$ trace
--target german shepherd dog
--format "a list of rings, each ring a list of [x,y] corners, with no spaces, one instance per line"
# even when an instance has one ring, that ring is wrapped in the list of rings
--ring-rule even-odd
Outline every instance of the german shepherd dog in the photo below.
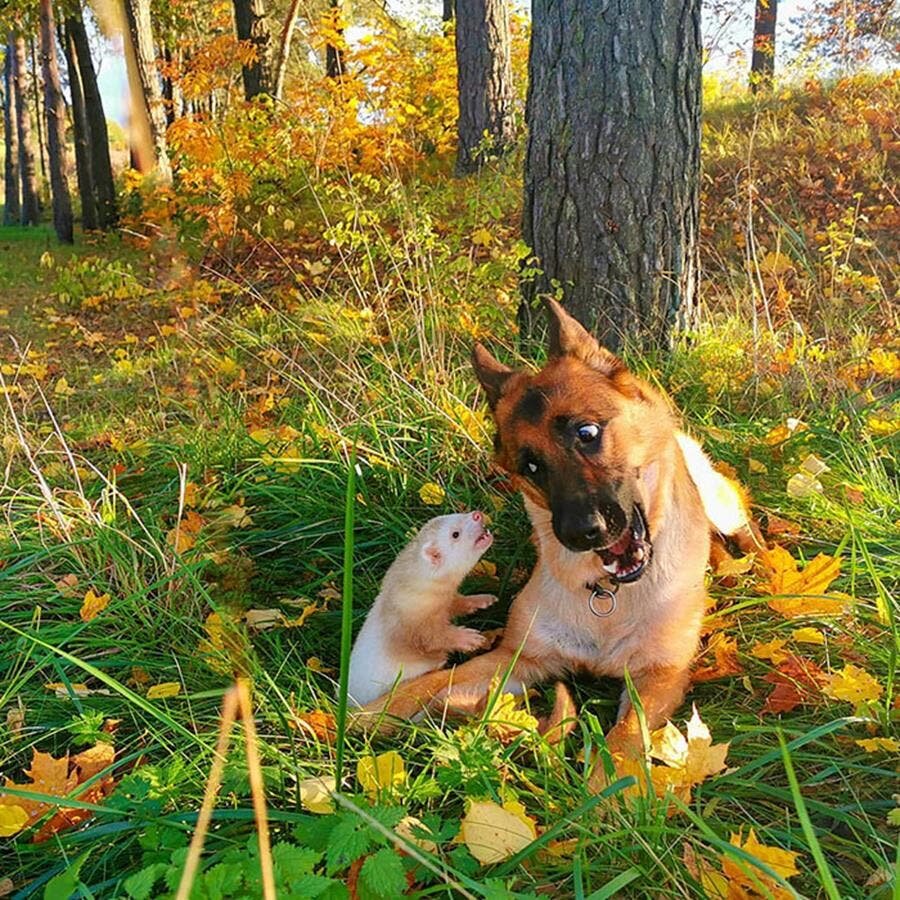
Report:
[[[529,581],[513,602],[500,646],[451,669],[431,672],[400,685],[390,697],[372,703],[368,709],[408,718],[429,706],[473,712],[486,697],[493,679],[507,677],[506,688],[513,690],[579,670],[598,676],[631,676],[650,730],[665,722],[683,699],[706,605],[704,581],[712,528],[734,534],[749,525],[739,488],[715,471],[697,444],[676,429],[671,410],[663,397],[631,372],[555,302],[549,301],[549,360],[536,374],[506,368],[479,344],[473,351],[474,370],[490,405],[496,425],[495,460],[522,493],[538,546],[538,561]],[[635,753],[642,747],[639,720],[624,690],[617,722],[606,738],[611,752]]]

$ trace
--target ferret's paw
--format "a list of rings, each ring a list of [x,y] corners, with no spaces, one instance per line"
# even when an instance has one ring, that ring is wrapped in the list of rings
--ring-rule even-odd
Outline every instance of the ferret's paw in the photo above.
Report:
[[[486,646],[487,642],[483,634],[475,629],[465,628],[456,628],[454,635],[453,646],[449,649],[464,653],[471,653]]]
[[[499,600],[496,595],[486,594],[481,594],[471,595],[464,598],[466,611],[473,612],[490,607]]]

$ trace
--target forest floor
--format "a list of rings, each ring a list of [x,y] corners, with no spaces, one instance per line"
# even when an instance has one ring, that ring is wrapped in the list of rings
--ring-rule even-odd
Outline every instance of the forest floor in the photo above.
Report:
[[[497,593],[502,601],[472,624],[497,629],[534,563],[523,506],[489,467],[491,428],[467,360],[476,337],[514,363],[519,183],[515,159],[461,182],[443,170],[370,189],[354,185],[267,210],[259,244],[216,245],[170,221],[105,239],[80,236],[76,248],[60,248],[46,230],[0,229],[0,631],[0,771],[8,780],[0,801],[0,886],[14,897],[174,897],[212,762],[224,695],[236,673],[251,680],[280,896],[681,897],[888,897],[900,890],[900,704],[897,681],[900,484],[897,469],[898,400],[896,131],[885,121],[898,106],[896,80],[882,79],[781,97],[777,109],[721,98],[707,107],[703,206],[703,322],[667,356],[626,355],[632,367],[670,393],[690,431],[747,486],[771,551],[767,557],[739,559],[709,574],[710,607],[695,682],[674,723],[683,733],[693,703],[714,744],[729,744],[723,768],[714,766],[697,722],[683,746],[671,731],[647,774],[639,770],[600,799],[587,791],[586,760],[614,719],[620,684],[577,680],[578,726],[559,748],[545,745],[529,716],[502,698],[483,722],[409,724],[387,739],[346,735],[345,791],[337,808],[314,788],[335,776],[335,682],[340,653],[348,452],[358,452],[353,542],[354,624],[358,628],[388,564],[416,526],[433,514],[478,507],[489,511],[497,540],[466,589]],[[237,736],[228,754],[195,897],[259,897],[261,877],[246,755]],[[660,788],[694,766],[673,795]],[[353,222],[352,241],[334,222]]]

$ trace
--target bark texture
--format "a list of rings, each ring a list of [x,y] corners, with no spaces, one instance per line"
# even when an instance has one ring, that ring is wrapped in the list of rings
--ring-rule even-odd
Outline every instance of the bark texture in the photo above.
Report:
[[[463,174],[477,170],[486,157],[502,154],[514,140],[512,74],[510,52],[509,16],[506,0],[456,0],[456,32],[457,76],[459,100],[457,174]]]
[[[752,93],[770,87],[773,81],[775,60],[775,37],[778,0],[756,0],[754,26],[753,48],[751,63],[750,85]]]
[[[245,97],[249,101],[260,95],[273,95],[272,50],[271,34],[267,18],[264,0],[233,0],[233,4],[237,36],[239,40],[251,43],[256,51],[256,57],[253,62],[242,67],[242,75]]]
[[[66,143],[65,138],[66,120],[65,105],[61,89],[58,62],[56,52],[56,31],[51,0],[40,0],[40,49],[41,65],[44,84],[44,107],[46,116],[48,159],[51,189],[54,227],[59,241],[73,243],[73,217],[66,170]]]
[[[292,41],[301,0],[291,0],[281,32],[274,70],[274,99],[279,100],[283,98],[284,83],[289,60]]]
[[[690,320],[697,304],[701,73],[700,0],[633,0],[627,3],[588,3],[583,0],[534,0],[527,119],[529,131],[525,169],[523,237],[534,253],[543,274],[524,284],[520,320],[525,336],[531,330],[536,297],[559,294],[570,312],[614,350],[629,336],[646,345],[667,345],[672,328]]]
[[[141,171],[148,171],[155,166],[161,178],[166,181],[171,181],[171,168],[167,150],[165,104],[162,96],[161,81],[157,67],[150,12],[150,0],[124,0],[125,17],[128,25],[129,45],[126,49],[126,61],[130,68],[129,81],[132,86],[132,118],[141,117],[145,121],[137,123],[139,135],[142,131],[145,136],[135,141],[133,147]],[[149,143],[149,147],[141,145]]]
[[[89,133],[92,180],[96,198],[98,227],[104,230],[114,227],[118,218],[116,195],[112,167],[107,124],[102,99],[98,85],[86,31],[79,9],[66,23],[66,30],[73,43],[84,95],[86,117]]]
[[[335,79],[343,77],[345,73],[345,62],[342,48],[331,44],[326,44],[326,73],[327,77]],[[333,12],[337,26],[338,34],[343,35],[343,29],[339,26],[342,19],[342,0],[329,0],[329,5]]]
[[[442,20],[445,24],[451,22],[455,17],[455,12],[456,0],[443,0],[442,11]]]
[[[26,50],[24,38],[21,34],[15,34],[12,39],[13,46],[12,61],[12,73],[15,84],[15,104],[19,151],[19,165],[22,194],[20,221],[21,225],[35,225],[39,223],[40,211],[35,158],[31,140],[30,116],[27,103],[26,68]]]
[[[21,211],[21,198],[18,137],[14,108],[15,104],[15,82],[12,74],[13,40],[10,34],[6,47],[3,77],[4,133],[5,158],[4,163],[4,208],[3,225],[13,225],[19,222]]]
[[[71,101],[77,183],[81,207],[81,218],[82,226],[85,231],[98,229],[97,203],[90,158],[90,129],[87,121],[83,85],[79,66],[70,32],[67,27],[60,36],[66,60]]]
[[[34,120],[38,146],[38,159],[40,163],[41,178],[45,180],[47,176],[45,145],[42,129],[42,120],[40,79],[38,75],[38,65],[36,59],[34,37],[29,40],[31,67],[31,79],[33,87],[34,113]]]

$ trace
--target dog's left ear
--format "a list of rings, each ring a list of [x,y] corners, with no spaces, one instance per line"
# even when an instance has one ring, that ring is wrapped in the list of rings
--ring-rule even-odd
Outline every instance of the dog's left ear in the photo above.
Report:
[[[567,313],[558,302],[547,297],[545,304],[547,308],[549,321],[549,358],[557,358],[568,355],[576,357],[605,375],[611,378],[625,369],[624,363],[615,355],[599,345],[598,341],[572,316]]]
[[[484,390],[490,407],[492,411],[496,406],[502,394],[504,387],[509,379],[515,373],[512,369],[499,362],[482,344],[476,343],[473,349],[472,358],[473,367],[477,378]]]

